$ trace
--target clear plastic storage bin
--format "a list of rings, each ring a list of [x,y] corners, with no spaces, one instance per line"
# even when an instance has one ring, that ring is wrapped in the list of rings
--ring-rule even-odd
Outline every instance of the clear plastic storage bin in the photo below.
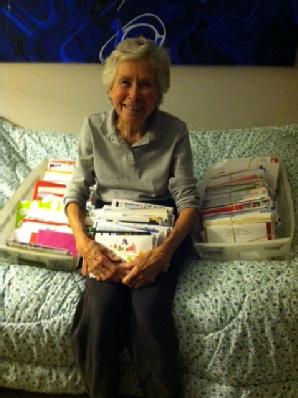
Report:
[[[209,260],[281,260],[289,258],[292,243],[295,230],[295,222],[292,196],[290,187],[284,166],[281,162],[279,180],[277,191],[277,208],[281,221],[281,225],[277,231],[278,237],[277,239],[254,243],[205,243],[199,242],[198,233],[193,234],[193,241],[195,249],[201,258]]]
[[[0,258],[8,263],[19,264],[32,264],[36,265],[41,264],[49,268],[65,270],[72,270],[76,268],[77,264],[77,258],[67,254],[59,253],[40,248],[21,248],[9,246],[6,243],[15,226],[17,204],[22,200],[31,200],[33,192],[34,185],[37,180],[42,178],[45,172],[48,162],[46,159],[45,161],[32,171],[20,186],[4,207],[0,211]]]

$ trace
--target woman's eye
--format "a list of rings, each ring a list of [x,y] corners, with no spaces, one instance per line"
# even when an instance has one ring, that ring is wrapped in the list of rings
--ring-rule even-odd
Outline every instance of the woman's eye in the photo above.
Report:
[[[127,87],[129,85],[129,81],[125,80],[121,80],[120,82],[120,86],[121,85],[125,87]]]

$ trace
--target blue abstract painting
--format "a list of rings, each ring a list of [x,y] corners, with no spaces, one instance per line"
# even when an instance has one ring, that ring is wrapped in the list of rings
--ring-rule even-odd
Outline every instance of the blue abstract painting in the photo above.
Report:
[[[294,65],[298,39],[298,0],[191,0],[185,1],[155,0],[14,0],[8,1],[0,0],[0,62],[65,62],[102,63],[119,42],[128,37],[143,36],[167,47],[174,64],[203,65]]]

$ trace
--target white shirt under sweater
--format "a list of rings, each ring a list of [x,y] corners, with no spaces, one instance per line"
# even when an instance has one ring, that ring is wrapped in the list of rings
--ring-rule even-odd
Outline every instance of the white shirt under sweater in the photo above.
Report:
[[[92,115],[84,120],[80,135],[77,166],[64,199],[65,206],[72,202],[77,202],[84,210],[89,196],[89,188],[96,184],[94,198],[108,203],[114,198],[122,198],[139,201],[162,201],[172,198],[179,212],[185,207],[199,208],[199,199],[196,187],[196,181],[193,176],[192,156],[189,139],[189,134],[185,123],[179,119],[165,112],[159,110],[155,111],[151,118],[151,123],[148,130],[142,139],[134,144],[130,145],[117,133],[115,124],[116,114],[113,108],[109,113],[104,112]]]

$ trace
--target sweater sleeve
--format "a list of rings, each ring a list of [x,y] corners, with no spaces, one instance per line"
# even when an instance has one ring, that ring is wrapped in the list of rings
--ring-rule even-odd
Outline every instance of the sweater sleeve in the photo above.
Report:
[[[199,209],[200,204],[199,195],[196,183],[196,179],[194,178],[193,171],[192,155],[189,137],[190,136],[185,125],[185,129],[176,144],[172,161],[171,174],[169,181],[169,190],[175,202],[178,212],[187,207]]]
[[[93,143],[89,118],[85,118],[81,129],[79,143],[78,152],[78,156],[73,176],[68,186],[67,192],[64,197],[64,203],[65,209],[69,203],[73,202],[77,202],[84,211],[85,209],[87,200],[89,199],[90,192],[90,188],[95,182],[94,166]]]

